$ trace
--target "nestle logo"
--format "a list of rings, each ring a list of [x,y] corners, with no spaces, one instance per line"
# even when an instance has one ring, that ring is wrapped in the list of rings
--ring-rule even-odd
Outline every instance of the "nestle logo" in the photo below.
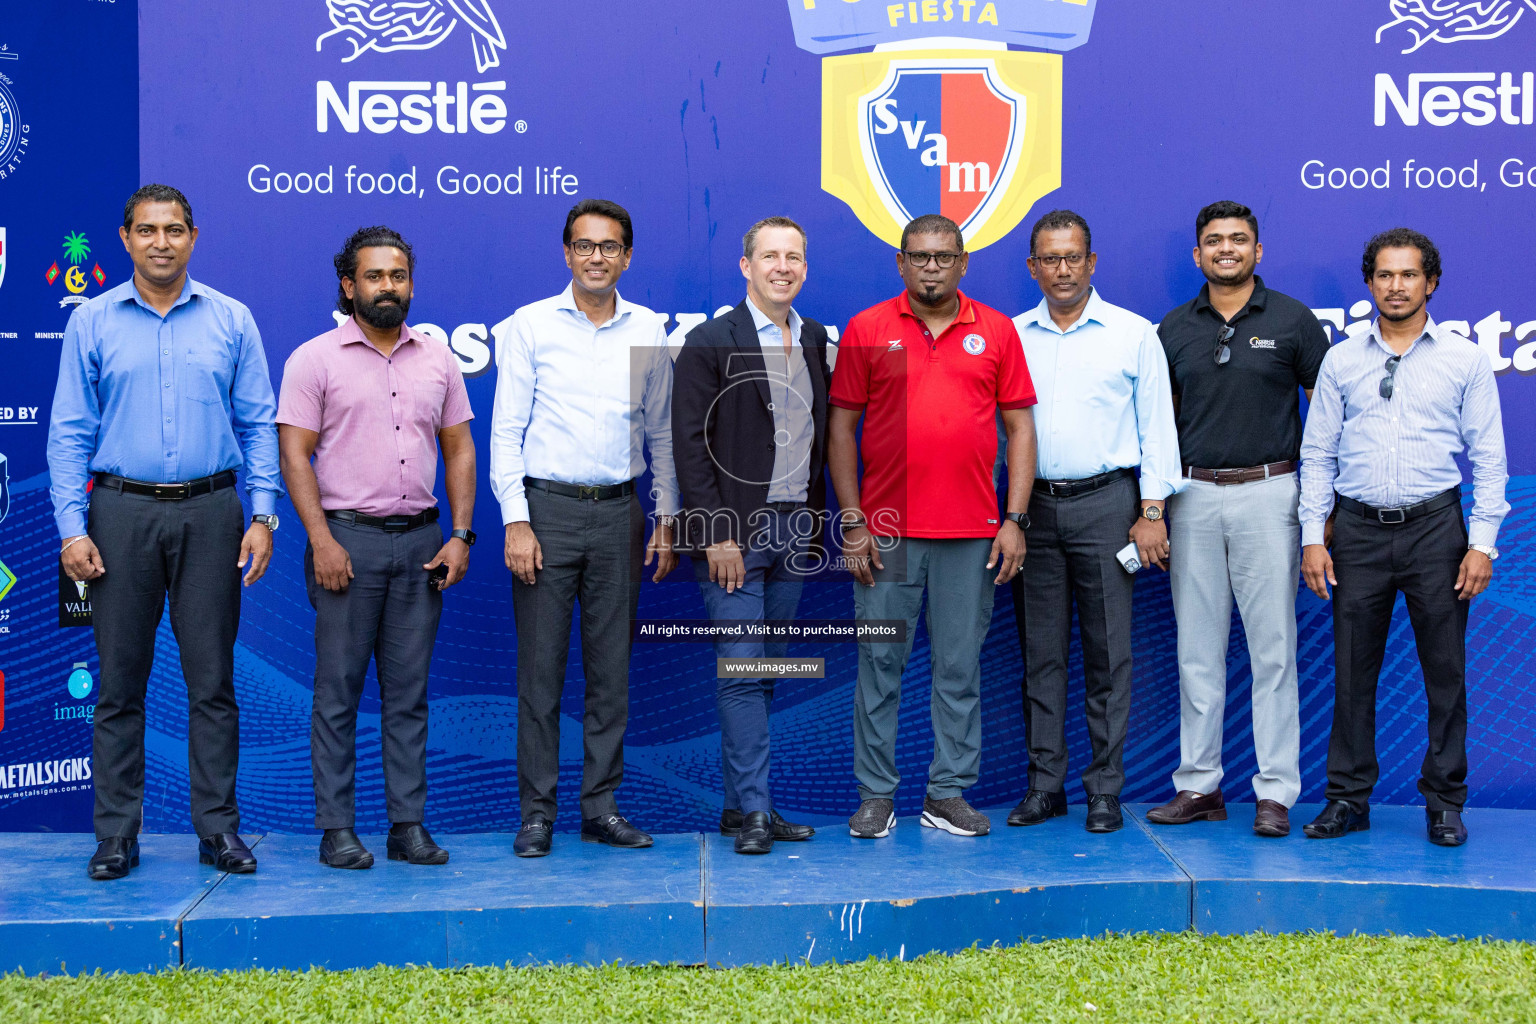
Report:
[[[1250,346],[1254,349],[1263,349],[1272,350],[1276,348],[1276,341],[1273,339],[1262,339],[1255,336],[1250,339]]]
[[[1536,72],[1520,73],[1518,84],[1514,72],[1438,72],[1409,74],[1405,90],[1388,72],[1375,74],[1374,124],[1385,127],[1389,103],[1402,125],[1417,126],[1421,121],[1433,126],[1448,126],[1458,121],[1475,126],[1484,126],[1499,121],[1508,125],[1531,125],[1536,111]]]
[[[375,134],[388,134],[399,129],[411,134],[424,134],[435,130],[445,134],[500,133],[506,125],[507,107],[499,93],[506,91],[506,82],[456,83],[417,81],[348,81],[345,101],[331,81],[318,81],[316,89],[316,125],[318,133],[328,133],[332,114],[343,132],[356,134],[363,129]]]

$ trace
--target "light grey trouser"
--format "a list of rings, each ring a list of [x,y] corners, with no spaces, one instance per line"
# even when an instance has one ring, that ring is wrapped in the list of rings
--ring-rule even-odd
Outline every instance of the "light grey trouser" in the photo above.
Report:
[[[1252,670],[1251,697],[1254,743],[1258,772],[1251,780],[1256,797],[1291,807],[1300,793],[1296,598],[1299,576],[1298,482],[1295,474],[1229,486],[1193,480],[1169,501],[1171,592],[1177,623],[1181,700],[1181,765],[1172,777],[1177,790],[1207,794],[1218,789],[1223,779],[1222,750],[1232,601],[1236,598],[1247,639]]]
[[[926,623],[930,640],[932,673],[930,708],[935,741],[926,796],[936,800],[956,796],[978,780],[981,742],[979,655],[991,621],[996,570],[985,568],[993,538],[951,539],[898,539],[893,549],[882,552],[883,570],[876,570],[874,587],[854,583],[856,617],[860,620],[900,619],[907,623],[905,643],[859,643],[854,713],[855,771],[861,799],[892,798],[899,782],[895,755],[902,675],[909,658],[926,587],[928,597]]]

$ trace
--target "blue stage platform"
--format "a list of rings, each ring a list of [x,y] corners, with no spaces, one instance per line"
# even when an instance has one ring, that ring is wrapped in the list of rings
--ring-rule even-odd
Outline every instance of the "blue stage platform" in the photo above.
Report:
[[[192,836],[145,836],[142,866],[121,882],[92,883],[83,870],[94,843],[86,835],[0,834],[0,972],[152,971],[180,965],[212,969],[623,962],[731,965],[905,957],[995,943],[1140,931],[1281,932],[1309,930],[1536,939],[1536,812],[1473,810],[1466,817],[1473,838],[1463,849],[1442,849],[1426,842],[1422,808],[1373,807],[1371,831],[1332,841],[1307,841],[1299,830],[1317,808],[1297,807],[1292,837],[1270,841],[1252,835],[1250,805],[1231,805],[1229,821],[1174,827],[1149,826],[1131,806],[1122,832],[1098,837],[1082,830],[1083,809],[1028,830],[1003,826],[1006,808],[992,811],[997,828],[989,837],[963,840],[902,819],[890,840],[854,841],[840,823],[828,825],[811,842],[779,845],[769,857],[739,857],[716,835],[660,835],[652,850],[616,851],[560,834],[551,857],[526,861],[510,857],[511,834],[440,836],[453,860],[436,869],[386,861],[383,837],[365,837],[379,860],[370,872],[339,872],[318,864],[315,836],[251,837],[261,866],[254,876],[225,876],[198,864]]]

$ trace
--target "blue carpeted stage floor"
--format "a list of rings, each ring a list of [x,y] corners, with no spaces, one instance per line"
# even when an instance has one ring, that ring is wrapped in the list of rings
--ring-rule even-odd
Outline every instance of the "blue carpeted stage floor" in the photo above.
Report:
[[[1232,804],[1229,821],[1176,827],[1149,826],[1133,806],[1121,832],[1097,837],[1082,830],[1083,808],[1033,829],[1007,828],[1004,808],[992,813],[997,831],[981,840],[952,837],[903,818],[890,840],[853,840],[839,821],[805,844],[779,844],[769,857],[738,857],[719,835],[662,835],[650,851],[611,850],[562,834],[548,859],[513,859],[510,834],[440,836],[453,858],[447,867],[419,867],[385,860],[383,837],[366,838],[379,860],[370,872],[338,872],[317,863],[315,836],[251,837],[261,868],[255,876],[224,876],[198,864],[191,836],[145,836],[141,867],[121,882],[91,882],[83,867],[95,845],[88,835],[0,834],[0,969],[42,973],[157,970],[180,965],[212,969],[620,962],[734,965],[911,956],[993,943],[1135,931],[1270,932],[1321,930],[1536,940],[1536,812],[1479,809],[1466,815],[1472,840],[1460,850],[1428,845],[1422,808],[1373,807],[1371,831],[1332,841],[1308,841],[1299,832],[1318,807],[1297,807],[1289,839],[1263,840],[1250,833],[1252,806]]]

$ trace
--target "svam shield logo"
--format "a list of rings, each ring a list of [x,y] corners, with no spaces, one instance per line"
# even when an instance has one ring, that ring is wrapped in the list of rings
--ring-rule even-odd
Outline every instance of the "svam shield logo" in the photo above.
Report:
[[[1061,139],[1061,57],[1053,54],[996,51],[954,50],[944,51],[857,54],[823,59],[823,189],[845,201],[870,231],[895,246],[906,223],[922,214],[941,213],[958,223],[972,252],[1000,239],[1018,224],[1037,200],[1060,185]]]

